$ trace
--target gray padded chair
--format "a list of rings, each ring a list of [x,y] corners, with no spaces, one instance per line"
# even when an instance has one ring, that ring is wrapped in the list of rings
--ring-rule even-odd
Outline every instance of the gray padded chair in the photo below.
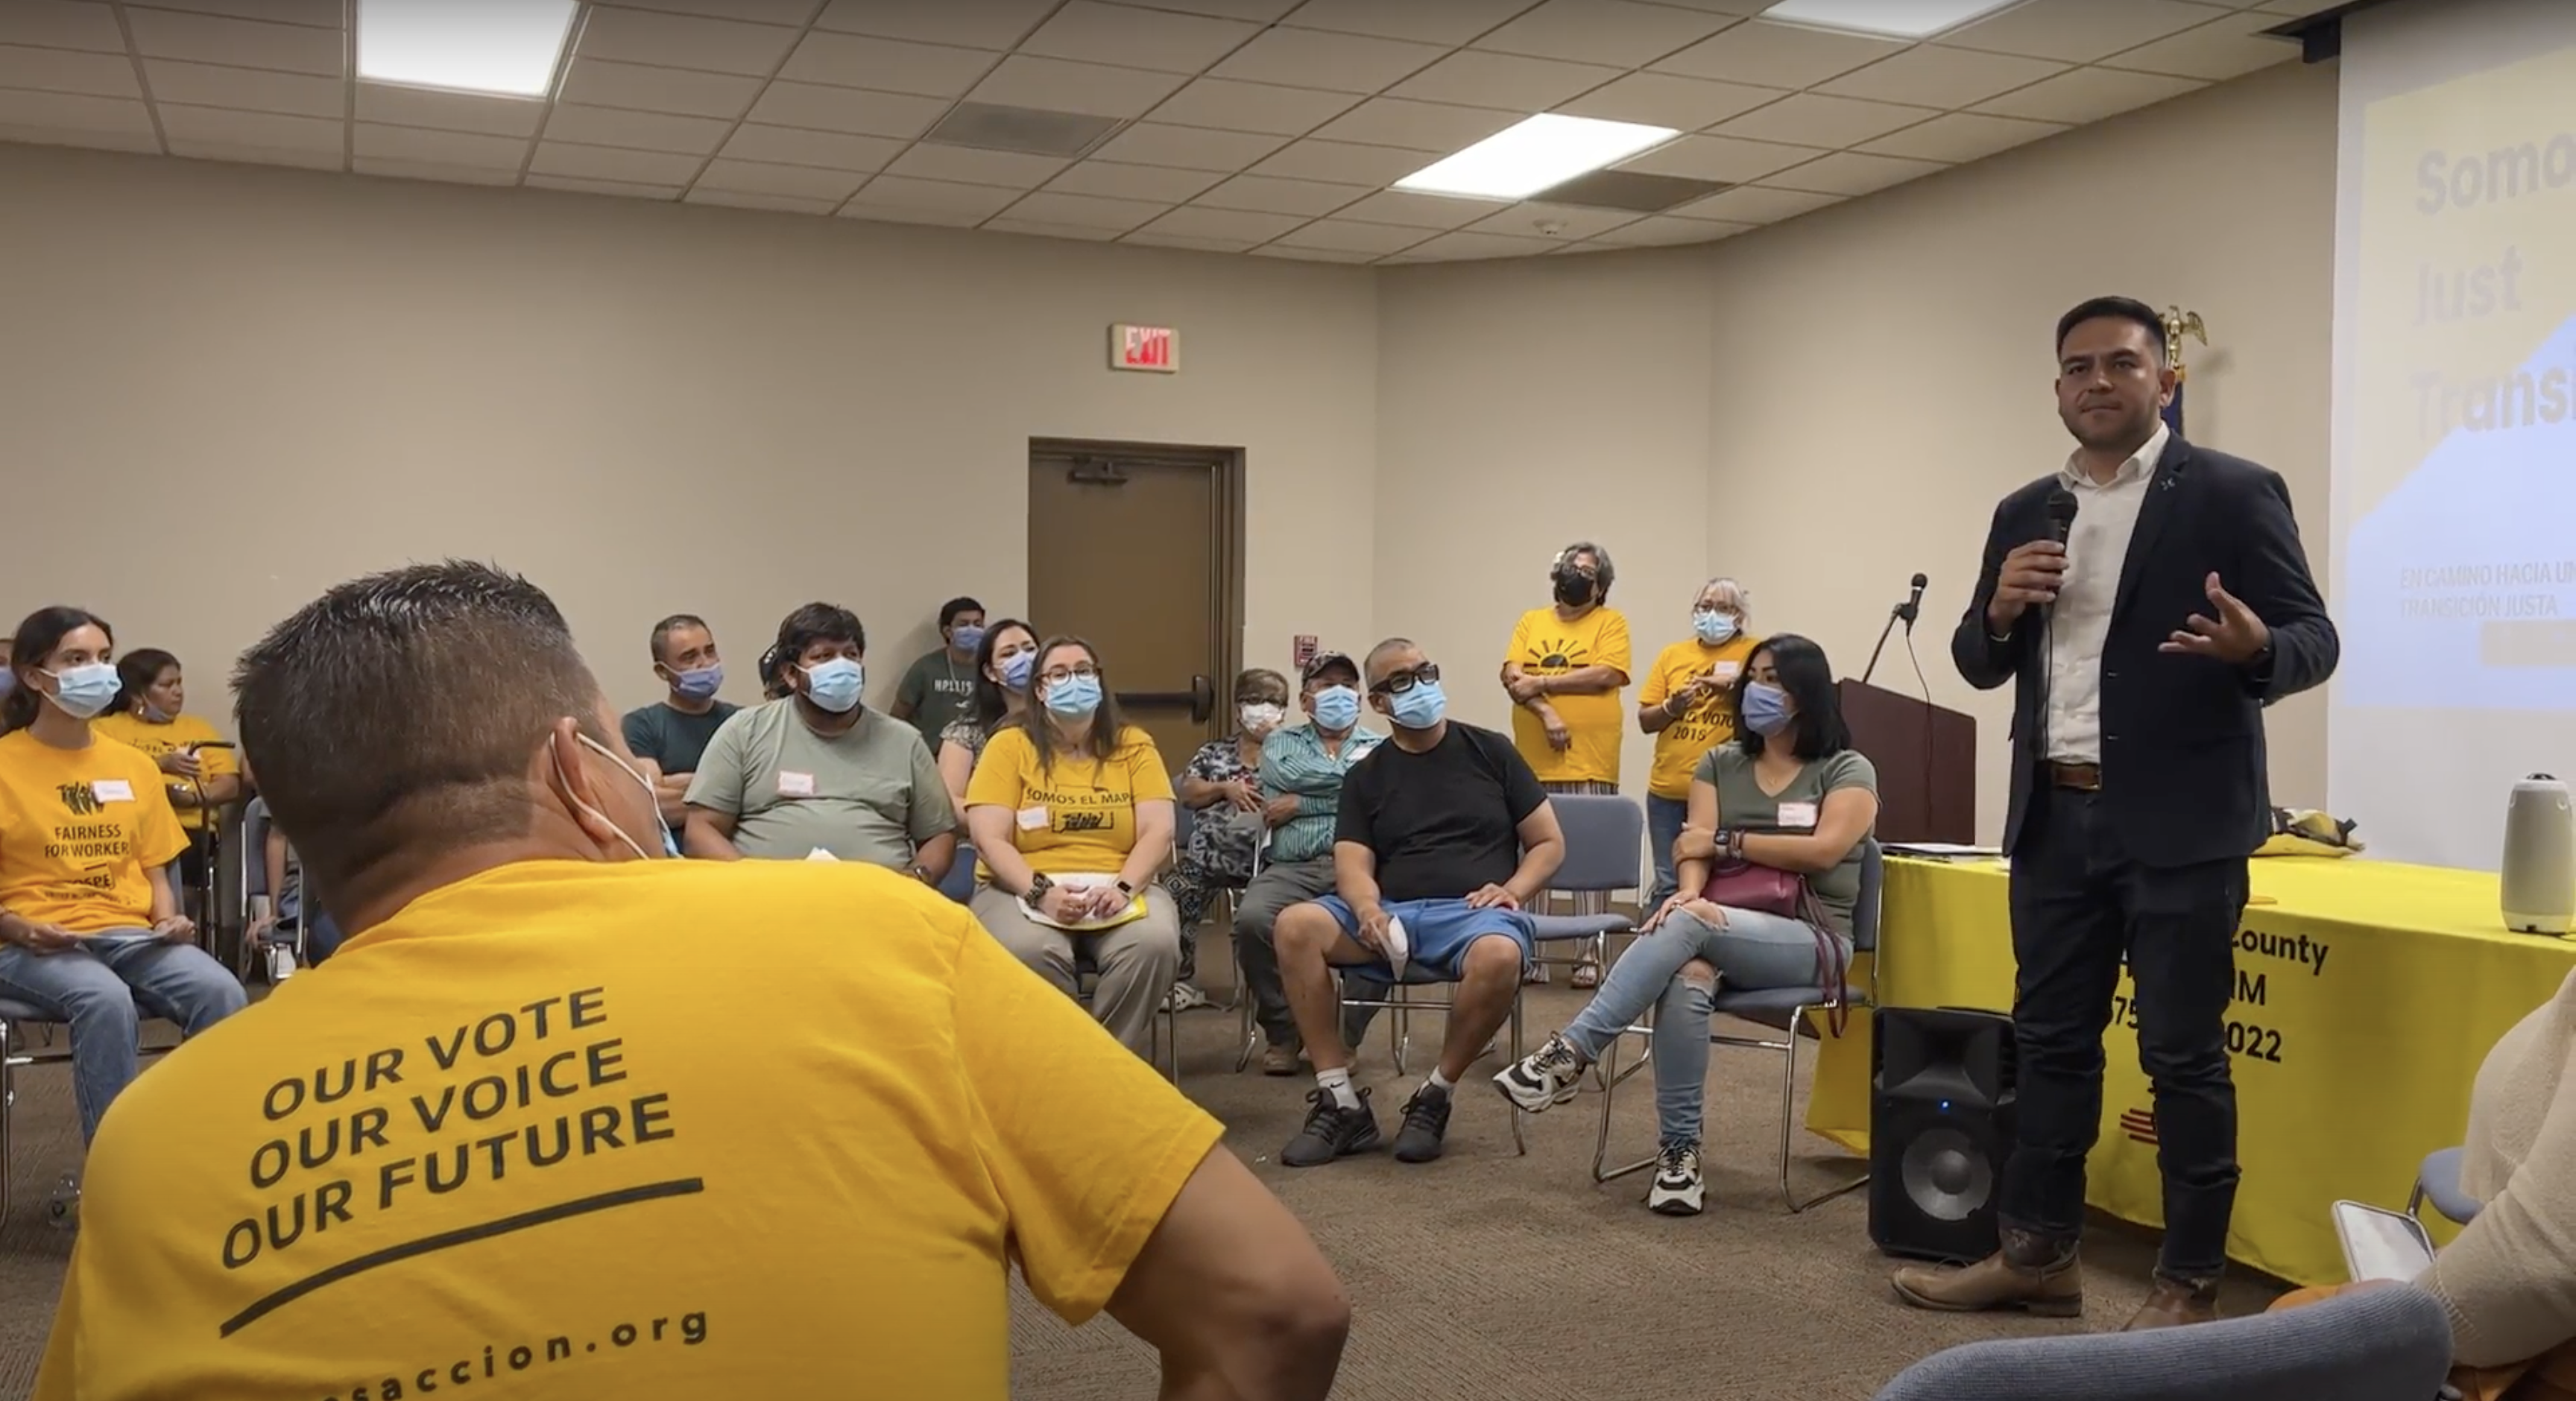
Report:
[[[1877,1394],[1876,1401],[2279,1401],[2432,1401],[2443,1392],[2451,1359],[2451,1330],[2443,1307],[2428,1294],[2404,1286],[2346,1295],[2310,1306],[2195,1326],[2145,1331],[1983,1341],[1949,1349],[1907,1369]]]
[[[9,1170],[12,1147],[11,1120],[16,1090],[16,1072],[20,1067],[69,1062],[70,1054],[68,1037],[57,1046],[51,1037],[54,1029],[63,1027],[67,1020],[55,1009],[0,995],[0,1225],[5,1225],[11,1203]],[[27,1032],[36,1030],[48,1038],[43,1049],[27,1049],[24,1044]],[[146,1061],[163,1053],[167,1047],[141,1046],[138,1059]],[[138,1020],[149,1020],[152,1014],[138,1006]]]
[[[2454,1224],[2467,1225],[2478,1213],[2482,1204],[2462,1191],[2460,1181],[2464,1149],[2454,1147],[2435,1151],[2423,1161],[2407,1206],[2408,1215],[2418,1215],[2421,1206],[2429,1201],[2437,1213]]]

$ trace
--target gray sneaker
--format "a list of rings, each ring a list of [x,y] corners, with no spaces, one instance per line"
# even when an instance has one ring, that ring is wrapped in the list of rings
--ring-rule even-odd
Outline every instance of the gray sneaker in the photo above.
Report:
[[[1663,1145],[1659,1152],[1653,1180],[1646,1203],[1650,1211],[1669,1216],[1696,1215],[1702,1213],[1704,1188],[1699,1146],[1694,1143],[1678,1142]]]
[[[1514,1106],[1534,1115],[1575,1098],[1584,1066],[1577,1050],[1560,1034],[1552,1034],[1537,1051],[1491,1077],[1496,1087]]]

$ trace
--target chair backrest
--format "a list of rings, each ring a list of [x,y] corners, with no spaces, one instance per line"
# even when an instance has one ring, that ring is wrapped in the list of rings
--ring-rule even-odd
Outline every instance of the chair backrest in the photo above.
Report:
[[[1911,1366],[1877,1394],[1879,1401],[2148,1401],[2433,1401],[2444,1384],[2451,1360],[2451,1331],[2443,1306],[2426,1293],[2404,1286],[2350,1294],[2310,1306],[2198,1326],[2137,1332],[1984,1341],[1951,1349]]]
[[[1881,903],[1884,875],[1883,851],[1875,836],[1863,838],[1860,886],[1852,914],[1852,941],[1856,952],[1873,952],[1877,949],[1881,917]]]
[[[1642,809],[1635,801],[1624,796],[1559,794],[1550,798],[1565,838],[1566,858],[1548,885],[1555,892],[1604,892],[1645,889],[1641,879],[1644,821]]]
[[[264,797],[254,797],[244,806],[242,814],[242,839],[240,843],[241,889],[244,906],[253,898],[273,893],[267,889],[266,856],[266,839],[271,823]]]
[[[1196,811],[1185,803],[1176,800],[1173,805],[1175,813],[1174,848],[1173,859],[1176,863],[1180,856],[1188,850],[1196,820]]]

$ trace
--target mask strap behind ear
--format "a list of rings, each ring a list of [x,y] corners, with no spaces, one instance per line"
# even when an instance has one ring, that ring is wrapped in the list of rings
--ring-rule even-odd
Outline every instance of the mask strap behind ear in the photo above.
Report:
[[[553,731],[549,731],[548,738],[549,748],[566,801],[580,812],[609,826],[640,861],[652,859],[634,838],[604,812],[575,795],[574,788]]]

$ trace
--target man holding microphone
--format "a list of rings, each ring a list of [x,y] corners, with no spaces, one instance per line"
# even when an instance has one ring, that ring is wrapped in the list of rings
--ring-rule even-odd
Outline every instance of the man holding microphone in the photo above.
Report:
[[[2129,1329],[2212,1320],[2236,1186],[2236,1109],[2224,1028],[2250,854],[2269,832],[2263,706],[2328,679],[2340,646],[2308,567],[2282,478],[2257,464],[2189,444],[2161,421],[2177,385],[2160,316],[2142,302],[2112,296],[2081,303],[2058,322],[2057,410],[2078,446],[2062,469],[2005,497],[1994,516],[1975,593],[1952,640],[1960,674],[1979,689],[2016,685],[2006,851],[2009,855],[2019,1102],[2017,1141],[2002,1178],[2000,1252],[1960,1271],[1908,1266],[1894,1277],[1899,1296],[1924,1309],[2076,1315],[2083,1305],[2078,1246],[2085,1207],[2085,1163],[2102,1121],[2103,1043],[2124,958],[2134,978],[2139,1060],[2152,1085],[2166,1228],[2153,1288]]]

